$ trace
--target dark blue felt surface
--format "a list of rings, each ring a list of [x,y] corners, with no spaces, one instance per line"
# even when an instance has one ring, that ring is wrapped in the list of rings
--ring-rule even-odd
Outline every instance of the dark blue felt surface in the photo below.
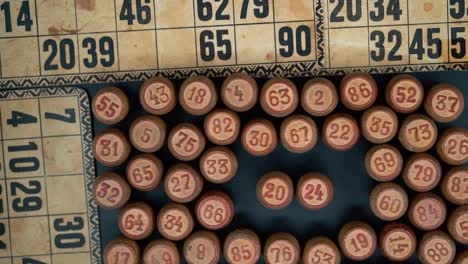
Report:
[[[337,152],[326,148],[321,140],[313,150],[303,155],[291,154],[279,145],[272,155],[262,158],[253,157],[246,153],[238,140],[231,147],[239,159],[239,169],[235,178],[227,184],[220,185],[206,184],[204,190],[215,189],[223,190],[230,194],[235,204],[236,213],[232,225],[218,233],[222,241],[230,231],[239,228],[250,228],[256,231],[264,242],[269,234],[279,231],[289,232],[298,238],[302,247],[308,239],[318,235],[326,235],[336,241],[339,230],[344,223],[354,220],[361,220],[370,223],[379,233],[384,223],[373,216],[369,206],[369,194],[376,183],[366,174],[364,164],[364,155],[372,145],[362,138],[353,150],[345,152]],[[335,198],[328,207],[319,211],[310,211],[303,209],[296,200],[284,210],[274,211],[262,207],[256,198],[255,186],[259,177],[270,170],[281,170],[290,175],[295,183],[302,174],[311,171],[317,171],[328,175],[334,184]],[[132,105],[129,117],[121,124],[117,126],[127,132],[131,121],[144,113],[138,102],[138,91],[142,82],[82,85],[92,97],[99,88],[111,85],[121,88],[130,96]],[[468,72],[444,72],[442,73],[417,73],[413,75],[420,79],[427,91],[432,85],[442,82],[449,82],[459,86],[468,99]],[[118,210],[110,211],[101,210],[100,216],[103,248],[111,238],[119,236],[117,221]],[[161,186],[154,191],[146,193],[136,192],[132,193],[132,199],[149,203],[158,211],[168,200]],[[169,129],[178,123],[188,121],[202,127],[204,117],[189,116],[178,105],[175,110],[163,118],[167,123]],[[254,117],[266,117],[275,122],[278,130],[281,119],[267,117],[258,104],[253,110],[240,115],[243,124]],[[384,104],[384,88],[389,79],[396,75],[374,75],[380,87],[379,103]],[[439,130],[451,126],[457,126],[468,128],[468,108],[457,121],[450,124],[439,124]],[[169,153],[167,147],[156,154],[162,159],[167,168],[178,162]],[[124,167],[108,169],[97,164],[97,175],[108,170],[124,173]],[[335,112],[347,112],[359,119],[362,113],[349,111],[340,104]],[[388,263],[377,252],[374,257],[365,263]],[[95,120],[94,125],[96,133],[106,127]],[[151,238],[140,243],[143,248],[151,239],[159,237],[156,231]],[[299,88],[309,79],[294,79]],[[320,129],[324,118],[314,118]],[[341,76],[329,78],[338,85]],[[399,177],[395,182],[404,185],[403,180]],[[401,146],[397,140],[392,140],[393,145]],[[223,79],[215,79],[219,87]],[[411,199],[415,192],[407,190]],[[410,263],[419,263],[414,256]],[[400,148],[405,157],[409,153]],[[258,80],[260,86],[264,83],[264,79]],[[408,218],[404,217],[402,221],[408,224]],[[448,202],[449,212],[454,209]],[[305,113],[301,108],[296,113]],[[353,263],[345,259],[342,263]],[[192,165],[197,166],[199,161],[195,161]],[[217,107],[223,107],[220,101]],[[444,166],[444,172],[450,167]],[[193,202],[188,206],[193,209]],[[460,250],[463,246],[457,245]],[[440,189],[435,190],[440,194]],[[429,151],[435,154],[434,150]]]

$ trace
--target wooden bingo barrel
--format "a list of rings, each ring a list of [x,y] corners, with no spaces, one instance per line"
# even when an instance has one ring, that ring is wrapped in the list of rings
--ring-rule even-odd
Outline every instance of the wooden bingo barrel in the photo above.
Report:
[[[175,243],[164,239],[160,239],[151,242],[147,245],[144,251],[143,256],[143,264],[165,263],[172,264],[180,264],[181,261],[179,252]]]
[[[443,180],[441,188],[445,198],[449,201],[455,204],[460,205],[468,205],[468,168],[464,167],[457,167],[450,170],[446,175]]]
[[[103,255],[104,261],[105,264],[119,264],[123,263],[128,264],[140,264],[140,250],[138,245],[136,242],[126,238],[118,238],[109,242],[107,246],[105,247]]]
[[[395,111],[399,113],[406,114],[414,112],[420,107],[423,102],[424,98],[424,89],[422,85],[419,80],[412,76],[404,74],[405,75],[399,75],[393,78],[388,84],[385,91],[385,95],[388,105],[392,107]]]
[[[333,200],[334,194],[334,190],[333,185],[329,178],[319,173],[307,173],[300,178],[297,187],[296,195],[299,202],[303,207],[309,209],[314,210],[318,210],[323,208],[327,206]]]
[[[198,231],[189,236],[185,241],[183,247],[183,253],[186,261],[190,264],[216,264],[219,262],[221,255],[221,248],[219,240],[216,234],[212,232],[206,231]]]
[[[113,87],[107,87],[109,88],[104,88],[98,91],[92,102],[92,109],[93,113],[97,120],[105,124],[111,125],[119,122],[126,118],[128,114],[129,110],[129,102],[128,98],[123,91],[117,88]]]
[[[415,251],[417,246],[417,240],[416,236],[414,232],[409,226],[399,223],[391,223],[386,225],[385,225],[381,232],[380,237],[380,250],[383,256],[389,260],[396,262],[403,262],[411,258]]]
[[[345,76],[342,80],[340,84],[340,94],[341,102],[348,108],[352,110],[358,111],[362,111],[372,106],[375,102],[377,98],[378,94],[378,90],[377,85],[373,77],[367,74],[363,73],[353,73]]]
[[[371,148],[367,153],[365,157],[365,165],[368,175],[377,181],[384,182],[391,181],[397,177],[400,173],[402,169],[403,165],[403,159],[398,149],[388,144],[382,145],[377,145]]]
[[[139,97],[140,103],[145,110],[150,113],[156,115],[165,115],[173,110],[177,103],[177,97],[175,88],[173,84],[170,80],[162,77],[158,77],[156,78],[152,78],[144,82],[141,88],[139,93]]]
[[[375,232],[371,226],[366,223],[362,222],[350,222],[343,226],[339,233],[339,243],[343,253],[346,257],[354,261],[362,261],[367,259],[371,257],[374,253],[376,249],[377,245],[377,240]]]
[[[415,196],[412,201],[410,207],[408,211],[408,215],[411,222],[414,226],[424,231],[430,231],[434,230],[438,228],[445,222],[446,218],[446,206],[442,199],[436,195],[432,193],[422,193]]]
[[[226,106],[234,111],[239,112],[244,112],[249,110],[254,107],[258,99],[258,87],[257,83],[253,78],[248,75],[244,73],[237,73],[229,76],[223,83],[221,89],[221,97],[223,102]]]
[[[184,240],[192,231],[194,226],[194,221],[192,216],[188,208],[183,205],[174,203],[169,203],[164,206],[159,212],[157,218],[157,228],[160,234],[167,239],[174,241]]]
[[[306,243],[303,253],[302,258],[303,264],[329,263],[330,264],[341,264],[341,254],[334,242],[328,238],[324,237],[317,237],[310,240]]]
[[[322,131],[323,140],[325,144],[329,147],[334,150],[341,151],[345,151],[350,149],[354,147],[358,141],[360,136],[359,127],[355,119],[351,115],[338,113],[330,116],[325,120]]]
[[[140,117],[133,122],[130,127],[129,136],[131,142],[133,146],[137,149],[142,152],[149,153],[155,152],[161,149],[165,143],[166,135],[166,125],[164,121],[160,118],[156,116],[152,115],[146,115]]]
[[[318,138],[318,134],[316,125],[314,121],[310,118],[306,116],[302,115],[295,115],[289,117],[282,122],[280,131],[280,135],[281,141],[283,145],[288,151],[299,154],[304,153],[309,151],[316,145]]]
[[[295,237],[288,233],[274,233],[266,240],[264,248],[264,260],[266,264],[282,263],[285,264],[294,264],[299,262],[300,256],[300,247],[299,243]]]
[[[164,182],[164,187],[166,195],[174,202],[183,203],[187,203],[193,201],[200,193],[203,188],[203,180],[199,174],[191,167],[185,164],[177,164],[169,169],[166,175]]]
[[[118,166],[124,163],[127,159],[130,154],[131,148],[129,143],[125,135],[121,131],[117,129],[112,128],[110,129],[106,129],[104,130],[96,136],[93,142],[93,153],[96,160],[100,163],[106,166],[111,167]]]
[[[443,132],[439,139],[437,143],[437,151],[440,158],[447,163],[451,165],[462,165],[468,162],[468,130],[463,128],[449,128]]]
[[[437,159],[431,155],[426,153],[417,153],[410,156],[404,168],[402,176],[404,181],[408,187],[418,192],[426,192],[430,191],[436,187],[439,183],[441,179],[442,175],[442,170],[441,165]]]
[[[245,150],[250,154],[256,156],[265,156],[271,154],[274,150],[276,148],[278,140],[276,131],[274,125],[269,121],[265,119],[256,119],[258,120],[253,120],[246,124],[242,132],[242,144]]]
[[[468,250],[465,250],[461,252],[457,254],[457,255],[453,263],[456,264],[467,264],[468,262]]]
[[[201,196],[198,200],[195,207],[195,213],[199,223],[205,228],[211,230],[218,230],[224,228],[230,224],[234,216],[235,211],[234,209],[234,205],[230,197],[226,193],[218,191],[210,191]]]
[[[120,208],[126,204],[130,198],[131,190],[128,184],[122,177],[115,173],[107,172],[100,176],[97,177],[93,184],[93,195],[96,202],[100,207],[107,209],[113,209]]]
[[[456,248],[455,244],[451,238],[446,234],[440,231],[432,231],[424,234],[421,240],[418,251],[418,256],[420,260],[423,264],[450,264],[454,260],[456,253]]]
[[[204,153],[200,159],[200,168],[201,172],[205,179],[213,183],[219,184],[228,182],[230,180],[236,175],[238,167],[238,163],[237,159],[235,155],[230,149],[223,147],[214,147],[209,149]]]
[[[430,117],[438,122],[445,123],[451,122],[456,120],[462,113],[464,109],[464,100],[463,93],[456,87],[452,85],[448,84],[440,84],[435,86],[430,90],[425,102],[425,109],[427,113]]]
[[[457,209],[452,212],[448,220],[447,226],[449,232],[452,237],[453,238],[460,243],[466,245],[468,244],[468,206],[463,206],[457,208]]]
[[[361,119],[361,127],[362,133],[365,138],[372,143],[376,144],[380,144],[388,142],[394,138],[398,131],[398,118],[396,114],[390,108],[383,106],[375,106],[365,111]]]
[[[208,140],[217,145],[227,145],[231,144],[238,138],[241,124],[239,116],[234,112],[230,110],[224,109],[220,109],[212,112],[205,118],[204,124],[204,128],[205,134]]]
[[[154,229],[155,222],[154,221],[154,213],[152,208],[148,205],[144,203],[140,202],[136,202],[129,204],[123,208],[119,215],[118,222],[119,229],[122,234],[126,237],[133,240],[141,240],[146,238],[151,235]]]
[[[311,115],[320,117],[328,115],[334,111],[339,101],[338,93],[334,84],[328,80],[323,78],[317,78],[307,81],[302,90],[301,100],[301,104],[304,110]]]
[[[174,157],[182,161],[191,161],[197,158],[203,151],[205,147],[206,141],[204,136],[202,132],[195,125],[188,123],[182,123],[173,128],[169,134],[168,143],[169,150]]]
[[[291,81],[287,79],[283,78],[273,78],[266,82],[263,86],[261,92],[260,98],[260,102],[261,106],[265,112],[274,117],[285,117],[289,115],[294,112],[298,105],[299,101],[299,97],[297,89],[295,84]]]
[[[282,172],[277,171],[273,171],[268,173],[261,177],[257,184],[256,189],[257,198],[264,207],[271,209],[281,209],[287,207],[292,201],[294,195],[293,184],[289,176]]]
[[[182,107],[185,111],[193,115],[204,115],[211,111],[216,105],[218,99],[216,90],[215,85],[211,80],[203,76],[196,76],[188,79],[183,82],[180,88],[179,93],[179,100]]]
[[[160,159],[155,156],[151,154],[142,154],[133,157],[128,163],[126,170],[127,179],[131,186],[136,189],[142,191],[150,191],[155,189],[159,184],[162,178],[164,168],[163,164]]]
[[[424,115],[418,114],[412,114],[405,119],[402,124],[399,133],[399,140],[403,147],[410,151],[415,152],[424,152],[428,150],[434,146],[436,142],[437,138],[437,127],[433,120]]]
[[[259,238],[253,231],[246,229],[238,229],[228,234],[225,240],[224,245],[224,257],[229,264],[256,264],[260,257],[261,253],[261,247]]]
[[[370,205],[371,209],[376,216],[381,219],[385,221],[394,221],[400,219],[406,212],[408,208],[408,197],[404,189],[400,186],[394,183],[382,183],[376,186],[375,186],[371,193],[370,198]]]

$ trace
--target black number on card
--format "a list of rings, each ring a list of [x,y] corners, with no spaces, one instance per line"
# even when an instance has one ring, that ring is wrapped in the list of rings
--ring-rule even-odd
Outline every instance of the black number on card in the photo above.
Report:
[[[69,108],[64,110],[65,112],[65,114],[63,115],[55,113],[46,112],[45,114],[45,118],[48,119],[60,121],[67,123],[76,123],[76,112],[74,108]]]
[[[468,7],[466,7],[465,2],[465,0],[450,0],[450,15],[455,19],[461,19],[465,16],[468,16]]]
[[[40,197],[36,196],[29,196],[25,197],[14,198],[12,201],[12,206],[15,212],[27,212],[40,210],[42,207],[42,201]],[[29,180],[28,183],[28,187],[18,182],[10,182],[11,194],[12,196],[16,196],[21,192],[25,194],[32,195],[40,193],[42,189],[40,181]]]
[[[254,6],[253,13],[255,17],[260,19],[268,17],[270,12],[269,11],[269,1],[267,0],[252,0]],[[243,0],[240,18],[242,19],[246,19],[248,14],[250,0]]]
[[[94,68],[100,63],[104,67],[110,67],[114,65],[115,60],[114,43],[112,38],[107,36],[100,38],[98,42],[93,38],[84,38],[82,44],[83,48],[87,49],[87,52],[90,57],[83,60],[85,67],[90,68]]]
[[[0,237],[4,235],[5,235],[6,231],[5,225],[2,223],[0,223]],[[5,241],[4,243],[1,239],[0,242],[0,249],[6,249],[6,246]]]
[[[31,18],[30,5],[29,1],[22,1],[21,5],[19,9],[19,12],[16,18],[16,25],[19,27],[24,27],[25,31],[31,31],[32,26],[33,22]],[[12,26],[12,20],[10,3],[9,1],[5,1],[4,3],[0,5],[0,10],[4,12],[4,19],[5,31],[7,32],[11,32],[13,31]]]
[[[390,44],[394,43],[392,48],[388,54],[388,61],[401,61],[403,57],[397,54],[402,44],[402,36],[400,31],[396,30],[389,30],[387,39],[384,32],[378,31],[372,31],[370,37],[371,41],[375,42],[375,46],[378,50],[371,50],[371,56],[372,60],[379,62],[386,60],[386,53],[387,49],[385,46],[386,40]]]
[[[210,1],[214,0],[210,0],[197,0],[197,2],[198,16],[201,21],[208,21],[212,20],[213,16],[213,5]],[[224,13],[228,5],[229,1],[230,0],[215,0],[214,1],[215,2],[220,2],[220,4],[215,13],[215,20],[228,20],[230,19],[230,15]]]
[[[441,57],[442,53],[442,40],[435,35],[440,33],[440,28],[427,28],[427,38],[424,38],[424,30],[420,28],[416,29],[416,30],[409,48],[409,55],[416,55],[418,60],[423,60],[425,53],[431,59],[437,59]]]
[[[30,258],[23,258],[22,260],[22,264],[47,264],[41,261]]]
[[[12,158],[9,162],[9,167],[12,172],[20,173],[21,172],[28,172],[37,171],[39,168],[39,160],[35,157],[15,157],[17,158]],[[26,145],[12,146],[7,147],[8,151],[9,152],[35,151],[38,150],[38,145],[34,142],[30,142]]]
[[[214,60],[216,56],[221,60],[229,60],[232,56],[232,45],[230,40],[224,37],[229,35],[228,30],[217,30],[214,32],[209,30],[201,31],[200,38],[200,54],[203,61],[209,62]]]
[[[360,20],[362,16],[362,0],[329,0],[331,4],[336,2],[337,4],[335,8],[331,13],[330,22],[344,22],[345,18],[341,13],[344,7],[346,6],[346,16],[348,20],[352,22],[356,22]]]
[[[84,226],[84,222],[83,218],[78,216],[79,217],[73,217],[73,221],[69,221],[65,222],[64,218],[59,218],[54,220],[54,228],[57,232],[62,234],[57,234],[54,240],[55,244],[57,248],[65,249],[72,248],[78,248],[84,246],[86,240],[84,235],[80,232],[66,233],[64,235],[63,232],[76,231],[81,231]]]
[[[451,50],[451,54],[453,58],[458,59],[463,59],[466,55],[466,39],[462,36],[458,35],[466,32],[466,28],[464,27],[453,27],[455,28],[451,28],[451,46],[452,46]]]
[[[372,21],[379,22],[383,20],[384,20],[385,16],[393,16],[393,20],[398,21],[399,21],[401,16],[403,13],[402,9],[400,7],[400,0],[389,0],[389,4],[385,7],[384,2],[384,0],[374,0],[374,6],[376,10],[374,10],[370,11],[370,18]]]
[[[1,196],[3,192],[3,187],[4,186],[0,185],[0,214],[4,213],[4,209],[3,200],[1,197]]]
[[[136,18],[138,24],[145,25],[150,23],[152,17],[151,10],[150,6],[151,2],[150,0],[135,0],[135,5],[136,11],[134,14],[133,4],[134,0],[124,0],[122,6],[119,18],[122,21],[127,21],[128,25],[133,25]]]
[[[281,28],[279,31],[279,43],[282,47],[279,49],[281,56],[286,57],[286,58],[291,57],[296,53],[300,56],[307,56],[312,53],[311,32],[310,28],[304,25],[300,25],[302,26],[297,27],[295,31],[290,27],[286,26]]]
[[[74,68],[76,62],[75,59],[75,47],[72,39],[64,38],[57,43],[55,39],[50,39],[46,40],[43,44],[43,52],[50,53],[46,60],[44,66],[45,71],[58,70],[60,65],[61,68],[68,70]],[[59,56],[59,63],[54,62],[58,54]]]
[[[37,123],[38,120],[37,117],[24,113],[17,111],[12,111],[11,116],[11,118],[7,119],[7,124],[12,126],[14,127],[18,127],[19,125],[26,124],[32,124]]]

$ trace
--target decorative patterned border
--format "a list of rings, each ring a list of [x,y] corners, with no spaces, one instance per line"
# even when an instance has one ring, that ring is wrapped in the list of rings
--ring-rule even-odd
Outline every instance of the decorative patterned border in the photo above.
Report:
[[[92,263],[102,263],[100,235],[99,216],[98,208],[92,196],[92,186],[95,174],[94,159],[92,155],[92,128],[91,121],[90,104],[87,93],[83,90],[79,88],[69,87],[63,87],[59,88],[35,89],[22,89],[16,90],[0,91],[0,100],[36,98],[55,96],[76,96],[79,100],[81,128],[83,149],[84,171],[84,175],[86,178],[86,187],[88,202],[88,225],[90,236],[90,245],[91,249]]]
[[[324,65],[326,57],[325,50],[324,23],[324,10],[322,0],[316,0],[315,11],[315,27],[317,54],[317,61],[286,63],[262,64],[243,66],[207,67],[176,69],[164,70],[136,71],[84,74],[62,75],[45,76],[39,77],[13,78],[0,79],[0,89],[8,89],[32,87],[50,87],[81,84],[108,83],[146,80],[157,76],[166,77],[172,79],[185,79],[192,76],[199,75],[204,75],[210,77],[224,77],[234,73],[243,72],[255,77],[265,77],[282,76],[287,77],[310,76],[319,74]]]
[[[109,73],[77,75],[70,75],[24,78],[0,79],[0,89],[8,89],[34,87],[51,87],[67,85],[121,82],[145,80],[152,77],[161,76],[173,79],[183,79],[197,75],[204,75],[210,77],[224,77],[237,72],[243,72],[255,77],[271,77],[275,76],[292,77],[307,77],[325,75],[341,75],[352,72],[358,71],[379,74],[410,72],[437,71],[459,71],[468,70],[468,63],[439,64],[421,65],[411,65],[376,67],[356,67],[329,69],[321,69],[324,58],[320,57],[318,61],[309,62],[269,64],[252,66],[219,67],[211,68],[202,68],[182,69],[154,71],[144,71]],[[318,49],[323,52],[324,39],[322,34],[318,34]]]
[[[271,77],[275,76],[290,77],[308,77],[324,75],[342,75],[356,71],[378,74],[408,72],[435,71],[457,71],[468,70],[468,63],[450,63],[413,65],[362,67],[334,68],[324,68],[328,54],[326,53],[325,22],[325,11],[323,0],[316,0],[315,5],[315,21],[317,60],[313,61],[285,63],[261,64],[237,66],[188,68],[163,70],[135,71],[85,74],[59,75],[37,77],[11,78],[0,79],[0,89],[8,89],[32,87],[50,87],[80,84],[111,83],[133,81],[141,81],[157,76],[166,77],[172,79],[185,79],[192,76],[199,75],[204,75],[208,77],[224,77],[234,73],[243,72],[255,77]]]

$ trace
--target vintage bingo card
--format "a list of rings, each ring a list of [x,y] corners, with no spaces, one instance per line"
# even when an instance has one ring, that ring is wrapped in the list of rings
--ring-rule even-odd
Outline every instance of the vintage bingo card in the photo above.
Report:
[[[59,83],[85,83],[139,80],[158,75],[182,78],[198,74],[213,76],[224,76],[234,72],[246,72],[254,76],[286,75],[291,76],[345,73],[354,70],[377,72],[464,69],[468,60],[466,41],[468,34],[468,0],[170,0],[0,0],[0,87],[38,86],[55,85]]]
[[[468,36],[468,1],[462,0],[328,0],[326,6],[328,16],[325,21],[327,39],[326,43],[329,52],[326,67],[334,69],[347,68],[366,68],[376,72],[389,72],[405,70],[411,71],[420,70],[436,70],[452,68],[459,63],[466,63],[468,59],[466,48],[466,40]]]
[[[94,167],[91,152],[91,128],[88,96],[83,91],[75,88],[50,88],[46,89],[13,90],[0,92],[0,118],[1,122],[0,145],[0,264],[6,264],[97,263],[101,263],[98,211],[92,197],[91,188],[94,176]]]

